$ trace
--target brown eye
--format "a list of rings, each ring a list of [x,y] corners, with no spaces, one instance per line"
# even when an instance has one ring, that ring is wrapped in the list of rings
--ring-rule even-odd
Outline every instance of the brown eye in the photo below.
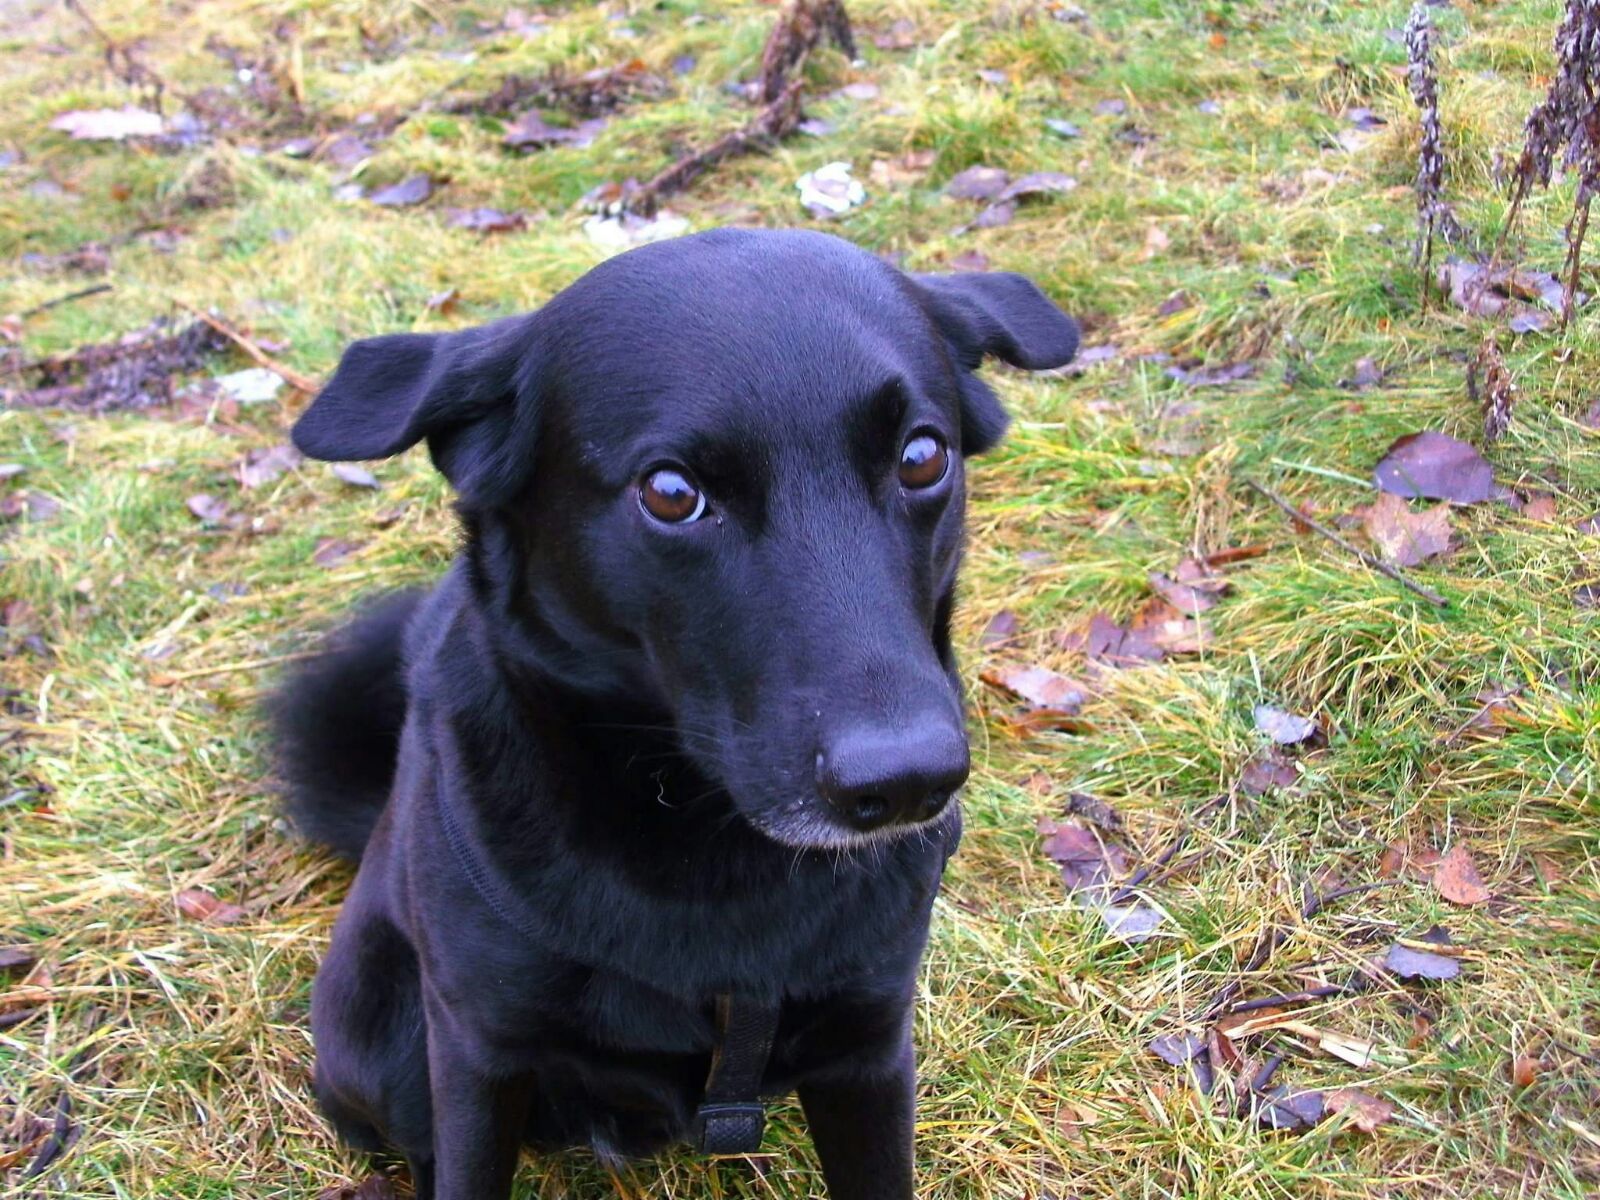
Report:
[[[696,520],[704,513],[706,505],[704,496],[684,473],[672,467],[658,467],[647,473],[640,484],[639,495],[641,505],[650,516],[664,523],[683,524]]]
[[[903,447],[898,473],[902,485],[911,489],[927,489],[939,483],[947,473],[949,462],[949,451],[943,440],[931,432],[915,434]]]

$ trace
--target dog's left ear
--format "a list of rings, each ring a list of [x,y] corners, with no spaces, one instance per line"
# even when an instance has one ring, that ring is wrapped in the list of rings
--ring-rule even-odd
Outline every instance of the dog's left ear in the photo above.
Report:
[[[929,314],[950,345],[961,373],[963,454],[980,453],[992,447],[1003,434],[1009,420],[992,389],[972,374],[986,355],[1025,369],[1040,370],[1063,366],[1074,358],[1079,344],[1078,324],[1047,298],[1031,280],[1012,272],[976,272],[953,275],[914,275],[911,282]]]
[[[292,428],[292,440],[306,456],[331,461],[352,461],[390,457],[426,438],[434,463],[467,502],[492,506],[509,500],[525,482],[532,459],[538,404],[538,362],[534,332],[537,313],[448,334],[388,334],[356,341],[345,350],[335,374]]]

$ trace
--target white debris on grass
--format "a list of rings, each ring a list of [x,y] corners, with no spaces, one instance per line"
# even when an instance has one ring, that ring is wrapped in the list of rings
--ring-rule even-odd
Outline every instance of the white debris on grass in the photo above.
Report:
[[[821,217],[839,216],[866,201],[866,192],[861,183],[853,178],[851,163],[834,161],[804,175],[796,182],[802,206],[815,215]]]

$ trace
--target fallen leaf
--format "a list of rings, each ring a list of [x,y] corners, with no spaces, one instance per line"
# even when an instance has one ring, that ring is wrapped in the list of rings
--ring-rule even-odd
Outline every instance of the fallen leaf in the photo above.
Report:
[[[1457,844],[1443,856],[1434,870],[1433,881],[1441,896],[1452,903],[1464,906],[1473,906],[1487,901],[1491,894],[1485,886],[1469,853],[1464,846]]]
[[[1413,512],[1405,499],[1390,492],[1384,492],[1371,504],[1360,510],[1365,531],[1387,561],[1403,567],[1413,567],[1449,549],[1451,539],[1450,506],[1443,503],[1419,513]]]
[[[1389,948],[1381,962],[1383,967],[1398,977],[1406,979],[1451,980],[1460,974],[1460,963],[1454,958],[1429,951],[1419,950],[1396,943]]]
[[[983,81],[999,87],[1006,87],[1009,83],[1009,78],[1005,71],[995,69],[979,69],[974,73]]]
[[[1153,224],[1148,227],[1143,248],[1143,258],[1148,261],[1170,248],[1170,237],[1160,226]]]
[[[1119,834],[1124,829],[1124,821],[1120,814],[1108,803],[1087,793],[1079,792],[1070,792],[1068,798],[1066,809],[1068,814],[1082,817],[1103,830]]]
[[[1019,621],[1016,613],[1008,609],[1002,609],[994,614],[986,625],[979,638],[980,645],[991,648],[1002,645],[1014,638],[1019,628]]]
[[[1541,884],[1548,889],[1552,887],[1563,879],[1563,872],[1557,860],[1552,855],[1536,852],[1532,852],[1530,858],[1535,872]]]
[[[1330,1115],[1346,1117],[1350,1125],[1362,1132],[1371,1134],[1393,1117],[1395,1110],[1393,1103],[1355,1088],[1339,1088],[1326,1094],[1326,1109]]]
[[[162,135],[164,128],[160,114],[130,106],[119,109],[105,109],[73,111],[60,114],[50,122],[50,128],[67,133],[75,140],[121,140],[133,137],[152,137]]]
[[[968,168],[955,175],[947,184],[945,190],[946,194],[958,199],[981,200],[997,199],[1010,183],[1009,173],[1002,169],[979,165]]]
[[[368,198],[372,204],[388,207],[408,207],[422,203],[431,196],[433,189],[432,181],[426,174],[416,174],[394,184],[379,189],[371,194]]]
[[[1511,1065],[1511,1078],[1517,1088],[1524,1089],[1533,1085],[1544,1065],[1539,1058],[1527,1055],[1516,1055]]]
[[[1190,558],[1184,562],[1190,565],[1190,578],[1184,580],[1184,563],[1178,569],[1179,578],[1170,577],[1164,573],[1153,573],[1148,577],[1152,588],[1173,608],[1186,615],[1195,616],[1215,606],[1231,586],[1226,580],[1204,574],[1203,570],[1195,571],[1200,565]]]
[[[329,567],[339,564],[361,548],[361,544],[338,538],[322,538],[317,544],[312,555],[312,562],[318,566]]]
[[[24,516],[30,521],[47,520],[60,512],[60,502],[40,492],[25,490],[10,493],[0,503],[0,519],[12,520]]]
[[[873,44],[878,48],[884,50],[903,50],[913,48],[919,44],[915,25],[910,19],[902,18],[894,21],[888,30],[873,35]]]
[[[996,200],[1001,202],[1033,196],[1059,194],[1073,190],[1079,185],[1076,179],[1063,173],[1046,171],[1028,174],[1011,182],[996,196]]]
[[[1140,638],[1146,640],[1163,654],[1174,655],[1202,653],[1210,638],[1209,629],[1200,618],[1188,616],[1173,607],[1160,597],[1151,597],[1133,617],[1128,626],[1128,639]]]
[[[245,918],[248,914],[240,906],[220,900],[217,896],[202,888],[190,888],[177,893],[174,904],[181,915],[195,921],[215,925],[233,924]]]
[[[1541,522],[1550,522],[1555,518],[1557,507],[1554,497],[1543,493],[1533,496],[1524,503],[1520,511],[1521,515],[1527,520]]]
[[[371,472],[357,464],[340,462],[332,464],[330,473],[343,482],[354,487],[376,490],[382,486]]]
[[[1274,749],[1260,752],[1248,762],[1240,778],[1240,788],[1248,794],[1259,796],[1275,789],[1283,789],[1291,787],[1298,783],[1299,775],[1292,763]]]
[[[980,679],[990,686],[1011,694],[1035,709],[1075,712],[1083,703],[1089,691],[1086,685],[1044,667],[1019,664],[1002,664],[981,673]]]
[[[531,110],[520,115],[505,131],[502,141],[506,147],[518,150],[535,149],[558,145],[568,145],[578,148],[589,147],[607,125],[607,119],[599,117],[586,120],[573,127],[549,124],[537,110]]]
[[[1379,859],[1378,872],[1380,878],[1393,878],[1399,875],[1406,861],[1407,855],[1407,848],[1404,842],[1391,842],[1386,846]]]
[[[978,213],[967,228],[996,228],[1009,224],[1016,216],[1016,205],[1008,201],[997,201]]]
[[[453,287],[430,295],[425,302],[425,307],[430,311],[448,314],[454,311],[461,295],[459,290]]]
[[[1066,139],[1074,139],[1083,135],[1080,127],[1071,121],[1060,118],[1046,118],[1044,123],[1047,129],[1059,137]]]
[[[1131,945],[1139,945],[1149,940],[1159,929],[1164,919],[1163,915],[1151,906],[1141,903],[1128,905],[1101,905],[1096,908],[1104,924],[1108,935]]]
[[[1280,1130],[1300,1130],[1312,1128],[1324,1115],[1325,1105],[1322,1093],[1317,1091],[1292,1092],[1287,1086],[1279,1085],[1264,1095],[1257,1116],[1258,1123],[1268,1128]]]
[[[23,976],[33,969],[38,960],[37,955],[30,947],[21,946],[0,947],[0,976]]]
[[[1039,822],[1039,831],[1046,836],[1042,848],[1045,854],[1060,867],[1063,881],[1068,890],[1074,892],[1103,885],[1126,874],[1130,865],[1127,853],[1114,843],[1106,841],[1085,826],[1069,822],[1062,824],[1046,818]]]
[[[447,210],[447,224],[452,227],[485,233],[503,232],[525,228],[528,216],[521,211],[508,213],[494,208],[481,207],[477,208],[453,208]]]
[[[1251,378],[1255,373],[1255,364],[1248,361],[1240,361],[1190,368],[1179,366],[1167,367],[1166,375],[1191,387],[1202,387],[1221,386]]]
[[[1120,98],[1110,98],[1097,103],[1093,111],[1096,115],[1107,116],[1125,115],[1128,107],[1126,101]]]
[[[230,515],[227,505],[221,498],[208,494],[198,494],[189,496],[185,503],[191,514],[207,524],[224,524]]]
[[[1195,1034],[1169,1034],[1159,1036],[1150,1043],[1148,1048],[1155,1055],[1171,1065],[1181,1066],[1205,1052],[1207,1045],[1205,1037]]]
[[[1320,727],[1314,719],[1290,713],[1274,706],[1263,704],[1253,707],[1253,717],[1256,729],[1268,735],[1278,745],[1288,746],[1299,745],[1318,735]]]
[[[318,1193],[316,1200],[395,1200],[395,1194],[392,1183],[385,1175],[373,1173],[357,1184],[339,1184],[329,1187]]]
[[[1187,292],[1181,289],[1170,293],[1157,308],[1157,315],[1162,316],[1170,316],[1193,307],[1195,299]]]
[[[298,466],[303,460],[303,456],[292,445],[285,443],[266,448],[250,450],[235,466],[234,474],[241,486],[250,489],[262,486],[277,479],[286,471]],[[203,515],[201,519],[217,519]]]
[[[1374,480],[1381,491],[1408,498],[1417,497],[1445,500],[1459,504],[1477,503],[1491,498],[1496,492],[1492,469],[1473,447],[1450,436],[1432,431],[1423,431],[1396,439],[1374,470]]]

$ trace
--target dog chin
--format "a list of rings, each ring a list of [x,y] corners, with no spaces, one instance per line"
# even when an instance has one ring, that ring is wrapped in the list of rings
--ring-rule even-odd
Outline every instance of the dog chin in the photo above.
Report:
[[[748,823],[760,833],[783,846],[799,850],[846,851],[886,844],[913,837],[927,837],[950,823],[958,812],[958,798],[952,797],[951,801],[936,815],[922,822],[891,825],[868,831],[854,830],[829,817],[813,803],[745,815]]]

